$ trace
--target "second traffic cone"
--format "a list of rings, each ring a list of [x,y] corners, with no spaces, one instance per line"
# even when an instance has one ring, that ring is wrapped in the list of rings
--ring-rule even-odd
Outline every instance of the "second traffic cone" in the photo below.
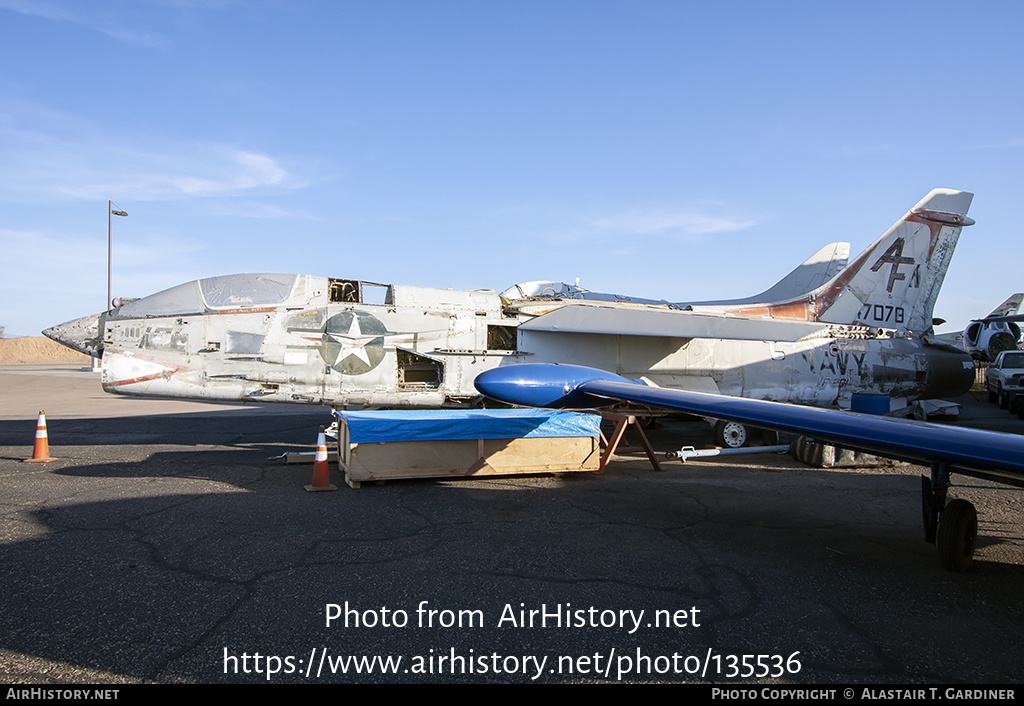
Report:
[[[325,435],[323,426],[321,426],[318,433],[317,446],[315,457],[313,477],[311,484],[304,486],[307,491],[311,492],[334,491],[338,488],[329,482],[329,468]]]
[[[49,456],[47,431],[44,411],[40,410],[37,420],[37,424],[33,456],[31,459],[26,459],[22,462],[29,463],[43,463],[55,460]]]

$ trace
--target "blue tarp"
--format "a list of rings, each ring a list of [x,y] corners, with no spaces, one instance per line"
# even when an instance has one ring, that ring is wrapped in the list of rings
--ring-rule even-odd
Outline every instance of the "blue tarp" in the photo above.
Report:
[[[544,437],[598,437],[601,419],[599,415],[565,411],[530,409],[505,409],[501,410],[401,410],[379,411],[338,411],[336,417],[348,424],[350,443],[363,443],[428,440],[533,438]]]

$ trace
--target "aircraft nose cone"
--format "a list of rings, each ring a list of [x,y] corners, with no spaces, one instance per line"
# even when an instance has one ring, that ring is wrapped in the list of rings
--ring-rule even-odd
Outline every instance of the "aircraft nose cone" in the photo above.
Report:
[[[96,314],[80,318],[43,330],[43,335],[67,347],[94,357],[101,357],[103,349],[102,338],[100,332],[100,320],[101,314]]]

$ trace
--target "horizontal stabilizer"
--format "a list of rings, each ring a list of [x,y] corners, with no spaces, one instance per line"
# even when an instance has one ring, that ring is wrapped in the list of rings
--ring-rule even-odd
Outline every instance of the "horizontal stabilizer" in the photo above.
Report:
[[[763,341],[796,341],[822,332],[827,328],[822,323],[752,318],[696,313],[675,310],[622,306],[618,307],[598,306],[579,303],[566,305],[522,324],[518,328],[527,331],[568,332],[598,334]]]

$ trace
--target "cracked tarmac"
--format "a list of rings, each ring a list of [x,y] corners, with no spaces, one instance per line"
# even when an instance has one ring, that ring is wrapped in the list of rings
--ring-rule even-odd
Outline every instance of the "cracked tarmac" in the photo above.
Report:
[[[971,571],[956,575],[940,570],[933,546],[922,541],[919,467],[813,470],[785,456],[747,456],[740,461],[670,461],[656,474],[642,457],[619,455],[603,475],[536,476],[464,481],[403,481],[329,493],[305,493],[312,467],[267,460],[289,450],[310,450],[328,410],[308,407],[222,405],[104,396],[94,375],[69,366],[0,367],[0,562],[0,679],[7,683],[262,682],[267,676],[243,671],[242,655],[281,658],[275,682],[529,682],[526,673],[442,673],[304,674],[323,655],[404,656],[403,669],[416,657],[491,655],[549,658],[541,681],[614,681],[594,671],[626,658],[657,657],[718,655],[724,673],[730,655],[798,655],[800,670],[778,680],[793,683],[1012,683],[1020,680],[1023,665],[1024,491],[956,475],[952,496],[972,499],[979,511],[979,545]],[[498,622],[505,612],[542,608],[646,611],[643,626],[632,634],[617,626],[524,627]],[[706,424],[672,419],[650,434],[658,451],[710,444]],[[324,625],[327,604],[347,604],[365,621],[408,615],[406,627]],[[419,627],[417,609],[423,600],[433,610],[472,611],[482,625]],[[46,408],[52,464],[21,464],[31,454],[36,411]],[[654,611],[686,611],[699,610],[699,626],[649,626]],[[964,409],[1012,429],[1019,420],[982,403]],[[700,675],[632,672],[625,681],[701,681]],[[752,681],[707,673],[703,681]]]

